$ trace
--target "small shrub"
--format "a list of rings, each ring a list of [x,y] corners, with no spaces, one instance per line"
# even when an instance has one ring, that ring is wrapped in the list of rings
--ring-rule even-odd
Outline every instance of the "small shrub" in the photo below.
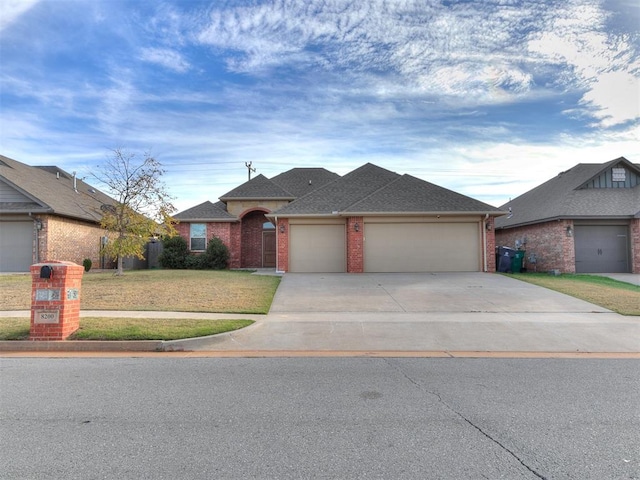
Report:
[[[185,264],[184,268],[193,270],[194,269],[199,270],[204,268],[202,260],[202,255],[199,255],[191,253],[185,258]]]
[[[82,263],[84,268],[85,273],[86,272],[89,272],[92,266],[92,260],[88,258],[85,258]]]
[[[163,252],[159,255],[158,260],[161,266],[168,269],[182,269],[189,268],[187,265],[187,260],[189,256],[188,248],[186,240],[180,236],[175,236],[163,240]]]
[[[202,266],[199,268],[206,269],[214,269],[218,270],[226,268],[229,258],[229,251],[227,247],[220,238],[214,236],[209,240],[206,251],[199,256]]]

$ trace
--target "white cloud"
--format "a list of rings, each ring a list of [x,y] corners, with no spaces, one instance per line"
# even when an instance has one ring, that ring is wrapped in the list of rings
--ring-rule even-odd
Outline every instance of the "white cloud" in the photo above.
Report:
[[[163,48],[142,48],[141,51],[140,59],[144,61],[160,65],[171,70],[181,73],[188,71],[191,67],[188,61],[185,60],[182,55],[174,50]]]
[[[2,0],[0,3],[0,31],[4,30],[7,26],[11,25],[14,21],[37,4],[41,0]]]

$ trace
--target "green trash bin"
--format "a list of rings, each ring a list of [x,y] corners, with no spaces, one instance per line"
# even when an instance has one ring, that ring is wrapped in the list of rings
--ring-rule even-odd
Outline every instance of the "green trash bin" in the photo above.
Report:
[[[513,256],[511,260],[511,271],[514,273],[520,273],[522,272],[524,256],[525,256],[525,251],[523,250],[519,250],[515,251]]]

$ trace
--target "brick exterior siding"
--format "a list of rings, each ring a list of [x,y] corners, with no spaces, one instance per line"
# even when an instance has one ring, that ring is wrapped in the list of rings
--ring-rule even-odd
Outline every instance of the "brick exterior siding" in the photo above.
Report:
[[[364,272],[364,217],[351,217],[347,219],[346,229],[347,227],[347,272],[354,273],[360,273]],[[355,227],[357,223],[358,227],[358,232]]]
[[[640,274],[640,218],[636,218],[631,221],[630,227],[631,247],[632,271],[633,273]]]
[[[37,232],[39,245],[38,262],[56,261],[69,261],[81,265],[85,258],[91,259],[94,268],[99,268],[101,264],[100,250],[101,246],[101,238],[105,235],[105,231],[97,224],[92,224],[85,222],[50,215],[38,217],[42,222],[42,229]]]
[[[491,217],[485,221],[486,239],[486,249],[483,253],[483,260],[486,259],[486,266],[487,272],[496,272],[496,260],[495,249],[496,245],[495,224],[495,217]]]
[[[505,246],[515,248],[517,239],[520,243],[527,241],[521,248],[526,251],[525,259],[525,267],[529,271],[535,271],[544,272],[556,269],[563,273],[575,273],[575,259],[574,236],[567,236],[567,227],[574,228],[572,220],[563,220],[559,221],[552,221],[539,224],[499,230],[496,233],[496,246]],[[528,261],[531,254],[535,254],[536,263],[532,264]]]
[[[289,272],[289,266],[288,262],[289,258],[288,251],[289,253],[289,239],[290,225],[288,219],[279,219],[276,226],[277,232],[277,267],[278,271],[285,272]]]

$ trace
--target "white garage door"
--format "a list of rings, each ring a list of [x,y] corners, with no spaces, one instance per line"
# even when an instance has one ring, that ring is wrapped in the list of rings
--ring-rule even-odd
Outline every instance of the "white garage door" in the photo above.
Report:
[[[17,222],[0,222],[0,272],[28,272],[32,261],[33,231],[33,221]]]
[[[365,272],[448,272],[481,271],[480,257],[481,245],[478,223],[365,223]]]
[[[345,228],[344,224],[328,224],[301,225],[291,224],[290,229],[290,272],[320,272],[325,273],[346,271],[346,251]]]

